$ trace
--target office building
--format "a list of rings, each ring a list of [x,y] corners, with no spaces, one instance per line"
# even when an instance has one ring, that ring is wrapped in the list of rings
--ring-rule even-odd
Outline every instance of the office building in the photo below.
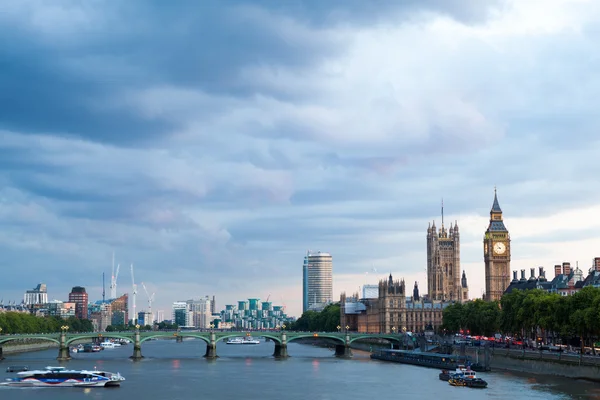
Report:
[[[27,306],[39,305],[48,303],[48,299],[47,290],[46,284],[40,282],[35,288],[31,290],[27,290],[24,296],[24,305]]]
[[[80,319],[88,319],[88,295],[84,287],[77,286],[72,288],[72,290],[69,294],[69,302],[76,303],[75,316]]]
[[[331,254],[323,252],[312,252],[309,250],[304,258],[303,271],[303,312],[310,310],[320,311],[328,304],[332,302],[333,295],[332,264],[332,258]]]

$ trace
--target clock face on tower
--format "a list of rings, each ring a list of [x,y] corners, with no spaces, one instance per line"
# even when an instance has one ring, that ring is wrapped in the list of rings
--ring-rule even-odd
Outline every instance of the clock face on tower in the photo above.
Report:
[[[506,246],[501,242],[496,242],[495,244],[494,242],[493,249],[495,254],[500,254],[498,255],[504,254],[506,250]]]

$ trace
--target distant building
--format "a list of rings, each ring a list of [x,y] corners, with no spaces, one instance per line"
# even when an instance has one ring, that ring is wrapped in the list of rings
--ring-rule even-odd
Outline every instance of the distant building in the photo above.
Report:
[[[362,290],[362,298],[365,299],[378,298],[379,289],[379,285],[374,285],[366,284],[368,285],[363,285]]]
[[[207,295],[207,297],[196,300],[189,300],[186,302],[189,315],[189,319],[186,324],[186,326],[191,326],[202,329],[209,328],[210,323],[212,314],[211,311],[211,301]]]
[[[177,301],[172,304],[172,316],[171,318],[173,322],[179,326],[191,326],[191,316],[188,316],[187,302],[183,301]]]
[[[128,294],[124,294],[116,299],[110,299],[112,313],[111,318],[111,325],[126,325],[129,323],[128,304]]]
[[[224,329],[232,328],[239,329],[275,329],[289,323],[294,320],[286,315],[284,305],[274,305],[269,301],[261,301],[257,298],[253,298],[246,301],[237,301],[238,305],[232,304],[226,305],[224,310],[217,314],[213,314],[213,324]]]
[[[88,319],[88,295],[84,287],[77,286],[72,288],[72,290],[69,294],[69,302],[76,303],[75,316],[80,319]]]
[[[153,324],[153,320],[152,315],[150,312],[144,311],[140,311],[138,314],[138,323],[140,326],[144,326],[148,325],[152,326]]]
[[[356,296],[348,297],[343,293],[340,298],[340,326],[344,329],[365,333],[377,333],[422,332],[436,330],[442,325],[443,309],[452,303],[429,299],[419,295],[418,287],[415,282],[412,296],[408,296],[404,281],[394,281],[390,273],[389,279],[380,281],[378,289],[378,297],[360,299]]]
[[[552,293],[557,293],[563,296],[572,295],[587,286],[600,287],[600,258],[595,258],[586,278],[583,271],[577,266],[573,269],[568,261],[554,266],[555,278],[547,281],[545,272],[543,267],[539,267],[539,272],[537,278],[535,275],[535,268],[531,268],[529,279],[525,274],[525,269],[521,270],[520,279],[517,271],[513,271],[513,279],[503,294],[508,294],[515,290],[523,290],[540,289]]]
[[[157,310],[156,313],[156,322],[159,323],[164,321],[165,319],[164,315],[164,310]]]
[[[490,220],[489,225],[484,235],[483,243],[485,270],[485,299],[489,301],[498,301],[509,286],[510,282],[511,243],[509,233],[503,221],[503,213],[499,205],[497,195],[495,190],[494,200],[490,213]]]
[[[110,301],[103,301],[101,300],[94,303],[88,305],[89,318],[91,321],[95,332],[96,331],[102,332],[106,331],[107,326],[111,325],[112,305],[111,307]]]
[[[460,246],[460,237],[458,225],[456,220],[454,226],[451,222],[449,230],[445,228],[444,223],[443,204],[441,226],[438,231],[434,220],[427,230],[427,273],[428,295],[431,300],[436,301],[453,301],[462,302],[464,289],[461,283]]]
[[[47,289],[46,284],[40,282],[35,288],[31,290],[27,290],[24,296],[24,305],[29,306],[46,304],[48,301]]]
[[[328,304],[332,303],[333,295],[332,264],[332,258],[331,254],[323,252],[314,252],[308,251],[304,259],[303,270],[303,312],[310,310],[320,311]]]
[[[55,300],[47,303],[47,315],[50,316],[57,317],[65,319],[76,316],[76,304],[72,302],[66,302]]]

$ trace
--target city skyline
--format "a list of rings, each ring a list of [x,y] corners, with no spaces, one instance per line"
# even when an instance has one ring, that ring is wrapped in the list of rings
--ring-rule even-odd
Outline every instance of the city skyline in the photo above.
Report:
[[[48,285],[49,297],[66,300],[72,287],[84,286],[91,299],[102,299],[102,272],[109,292],[112,252],[121,266],[118,293],[132,293],[128,267],[133,262],[137,281],[156,294],[153,309],[169,310],[173,301],[216,294],[218,306],[251,296],[283,300],[291,316],[302,314],[301,260],[307,249],[319,249],[334,256],[333,299],[392,275],[427,291],[427,223],[441,220],[440,203],[444,198],[444,219],[460,226],[460,266],[467,274],[470,298],[480,298],[485,286],[482,242],[496,185],[511,243],[511,271],[568,262],[587,271],[600,247],[600,189],[596,181],[596,160],[600,147],[595,99],[600,85],[597,76],[600,3],[592,1],[570,2],[559,0],[545,2],[543,14],[534,3],[514,1],[458,1],[382,2],[372,9],[363,2],[283,2],[259,4],[242,0],[198,3],[185,1],[168,8],[144,2],[51,3],[23,1],[9,2],[0,15],[0,61],[3,67],[0,119],[0,298],[21,300],[24,292],[42,282]],[[138,285],[137,310],[146,303],[146,295]]]

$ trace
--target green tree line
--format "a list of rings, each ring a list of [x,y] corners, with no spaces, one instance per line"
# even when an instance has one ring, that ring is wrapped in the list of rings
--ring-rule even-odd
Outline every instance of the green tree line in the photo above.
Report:
[[[462,304],[454,304],[447,307],[443,314],[443,328],[449,332],[468,331],[473,335],[481,335],[490,336],[497,332],[526,339],[533,339],[540,337],[545,341],[567,340],[573,338],[579,338],[582,346],[591,345],[594,339],[600,336],[600,288],[586,287],[570,296],[562,296],[556,293],[551,293],[538,289],[524,291],[516,290],[503,296],[499,302],[487,302],[479,300]]]
[[[10,312],[0,313],[0,322],[1,334],[20,334],[49,333],[60,332],[62,326],[68,326],[70,332],[90,332],[94,330],[91,321],[78,319],[74,317],[70,317],[67,319],[62,319],[58,317],[39,317],[28,313]]]
[[[321,312],[309,311],[304,312],[301,317],[289,326],[287,330],[302,331],[334,332],[338,331],[337,326],[339,326],[340,320],[340,307],[339,303],[334,303],[326,306]]]

